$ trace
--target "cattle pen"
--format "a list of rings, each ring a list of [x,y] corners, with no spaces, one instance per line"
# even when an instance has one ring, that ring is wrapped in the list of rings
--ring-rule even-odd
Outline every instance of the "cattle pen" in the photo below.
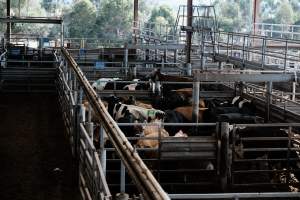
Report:
[[[135,17],[130,39],[119,43],[107,43],[86,38],[65,38],[63,18],[13,17],[0,18],[0,22],[7,24],[7,33],[1,42],[0,55],[0,160],[0,199],[62,199],[113,200],[224,199],[300,199],[300,107],[298,82],[299,71],[291,66],[299,64],[300,41],[295,39],[294,32],[291,39],[260,35],[256,32],[252,34],[226,32],[218,29],[214,6],[193,5],[192,0],[188,0],[188,5],[179,6],[178,14],[174,25],[160,25],[138,21],[136,14],[139,3],[135,0]],[[10,23],[38,23],[59,25],[61,30],[53,45],[45,47],[41,44],[36,48],[29,47],[25,41],[40,40],[29,34],[22,35],[11,33]]]

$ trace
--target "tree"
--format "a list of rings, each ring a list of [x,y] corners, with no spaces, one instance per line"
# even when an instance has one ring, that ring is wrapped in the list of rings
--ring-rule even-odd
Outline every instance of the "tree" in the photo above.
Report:
[[[293,24],[294,20],[294,14],[293,9],[291,5],[287,0],[283,0],[280,5],[277,11],[275,16],[277,23],[284,24]]]
[[[81,0],[74,4],[74,5],[69,13],[65,16],[66,28],[67,35],[70,37],[93,37],[95,32],[96,13],[96,9],[94,5],[88,0]]]
[[[128,35],[129,31],[131,31],[133,16],[133,1],[131,0],[103,0],[102,3],[98,12],[98,16],[96,22],[97,31],[96,32],[97,37],[108,39],[118,39],[123,36]]]
[[[150,22],[158,23],[160,22],[164,22],[162,23],[173,25],[175,22],[173,15],[172,9],[169,6],[165,5],[161,5],[163,6],[156,7],[152,10],[151,15],[149,21]]]
[[[240,10],[240,4],[233,0],[228,0],[230,1],[224,0],[220,0],[216,6],[217,6],[218,19],[220,28],[224,30],[225,31],[231,32],[232,31],[236,32],[241,31],[241,29],[246,25],[244,24],[243,23],[242,14]]]

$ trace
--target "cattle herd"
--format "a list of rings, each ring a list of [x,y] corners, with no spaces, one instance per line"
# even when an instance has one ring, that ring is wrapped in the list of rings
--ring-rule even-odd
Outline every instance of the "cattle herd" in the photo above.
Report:
[[[143,79],[134,79],[131,85],[117,78],[102,78],[94,82],[92,86],[100,96],[102,101],[105,105],[109,114],[118,123],[125,123],[119,127],[128,138],[136,138],[131,140],[132,144],[138,148],[151,148],[156,149],[159,145],[159,139],[168,137],[185,138],[196,136],[212,136],[217,133],[215,128],[205,127],[186,126],[185,123],[189,123],[193,122],[192,91],[192,85],[188,84],[160,85],[160,78],[156,72]],[[240,96],[236,96],[231,98],[202,98],[199,100],[198,123],[204,123],[227,122],[230,124],[249,124],[262,123],[264,119],[259,116],[254,102]],[[293,160],[290,165],[283,162],[268,162],[268,159],[282,159],[287,157],[286,151],[256,152],[245,153],[242,149],[255,147],[260,148],[270,148],[276,146],[279,148],[284,148],[288,146],[288,140],[263,143],[243,142],[237,138],[232,145],[234,148],[233,155],[234,159],[255,159],[264,161],[245,167],[254,170],[276,169],[280,170],[289,168],[298,169],[300,165],[298,154],[294,150],[289,153],[289,160]],[[272,128],[246,128],[239,129],[234,133],[250,137],[286,137],[289,135],[285,131]],[[152,95],[150,99],[137,99],[133,96],[123,97],[109,96],[111,97],[101,97],[101,91],[114,89],[119,90],[144,90],[151,91]],[[94,137],[96,147],[99,147],[99,129],[95,128]],[[213,163],[209,163],[203,168],[210,169],[214,169]],[[297,180],[300,172],[294,171],[293,175]],[[88,110],[89,106],[86,100],[83,106]],[[164,123],[176,123],[176,126],[168,125],[164,125]],[[97,127],[98,122],[96,118],[92,118]],[[244,165],[240,165],[235,169],[243,169]],[[274,181],[274,177],[269,177],[269,180]],[[152,153],[151,156],[156,156]]]

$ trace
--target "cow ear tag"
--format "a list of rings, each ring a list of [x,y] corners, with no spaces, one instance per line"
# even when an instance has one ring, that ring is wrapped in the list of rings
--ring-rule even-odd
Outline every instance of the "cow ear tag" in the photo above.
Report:
[[[151,117],[155,116],[155,110],[148,110],[147,114],[149,117],[153,116]]]

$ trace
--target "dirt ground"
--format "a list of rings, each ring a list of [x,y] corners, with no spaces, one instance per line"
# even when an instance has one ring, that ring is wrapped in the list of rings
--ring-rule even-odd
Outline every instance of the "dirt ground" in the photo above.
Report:
[[[26,94],[0,94],[0,200],[75,200],[79,199],[78,184],[75,171],[75,163],[72,158],[69,143],[65,136],[64,131],[63,122],[60,114],[57,100],[55,95],[43,94],[28,95]]]

